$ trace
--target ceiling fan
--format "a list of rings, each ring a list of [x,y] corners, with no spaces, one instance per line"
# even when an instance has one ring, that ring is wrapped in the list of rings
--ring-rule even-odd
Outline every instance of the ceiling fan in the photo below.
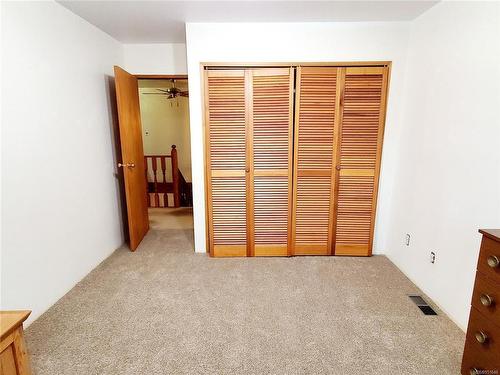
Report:
[[[150,92],[144,93],[142,94],[149,95],[162,95],[166,96],[167,99],[173,99],[179,97],[189,97],[189,92],[186,90],[182,90],[176,87],[175,85],[176,81],[175,79],[171,79],[172,85],[172,87],[165,89],[156,88],[156,90],[161,91],[159,92]]]

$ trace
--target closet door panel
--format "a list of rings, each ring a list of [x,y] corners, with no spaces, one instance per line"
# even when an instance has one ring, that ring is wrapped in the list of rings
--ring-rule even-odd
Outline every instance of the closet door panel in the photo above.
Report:
[[[252,184],[253,201],[251,202],[253,211],[253,224],[254,228],[252,241],[254,245],[250,255],[261,256],[279,256],[288,255],[291,211],[291,186],[292,142],[293,78],[292,69],[287,68],[252,69],[251,92],[251,111],[250,127],[252,135],[250,177]]]
[[[332,252],[332,232],[334,203],[333,194],[335,175],[335,160],[338,122],[339,84],[342,80],[342,69],[335,67],[299,67],[297,74],[294,173],[293,247],[295,255],[326,255]]]
[[[379,67],[346,67],[345,83],[341,108],[342,112],[340,143],[340,171],[338,183],[336,234],[335,255],[371,255],[379,170],[385,111],[385,97],[387,81],[387,68]]]
[[[295,104],[293,90],[295,77],[293,68],[261,68],[205,71],[205,124],[207,172],[206,177],[210,251],[213,256],[365,255],[371,255],[379,173],[388,75],[388,67],[297,67]],[[295,129],[291,126],[295,115]]]
[[[247,250],[247,219],[246,198],[247,194],[246,173],[246,122],[247,112],[246,107],[245,74],[243,70],[230,70],[226,71],[207,71],[205,88],[207,127],[206,131],[207,143],[207,171],[209,234],[211,256],[246,256]]]

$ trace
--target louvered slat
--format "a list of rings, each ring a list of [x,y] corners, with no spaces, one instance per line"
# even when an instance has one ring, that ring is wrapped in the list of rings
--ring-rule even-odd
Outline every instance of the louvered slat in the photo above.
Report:
[[[233,70],[229,71],[207,71],[206,86],[206,95],[208,146],[207,152],[209,173],[209,210],[211,251],[213,256],[245,256],[247,244],[247,220],[246,199],[247,193],[245,173],[246,161],[246,113],[245,74],[243,70]]]
[[[330,220],[330,208],[331,176],[323,176],[307,177],[299,176],[297,179],[297,194],[295,232],[295,239],[296,252],[305,251],[307,246],[311,247],[317,247],[319,253],[326,253],[328,241]]]
[[[244,170],[246,161],[245,148],[246,139],[245,132],[246,127],[245,116],[245,80],[243,71],[236,71],[241,74],[236,75],[235,72],[228,72],[232,75],[223,76],[224,72],[209,72],[208,81],[208,97],[210,145],[210,161],[212,170]]]
[[[369,244],[374,181],[373,176],[341,176],[339,180],[338,196],[337,223],[337,246],[342,245],[349,245],[354,246]]]
[[[292,83],[291,69],[287,68],[268,69],[252,69],[252,147],[252,156],[253,166],[251,178],[253,182],[253,190],[254,234],[253,241],[255,245],[253,254],[259,256],[266,256],[287,255],[288,247],[288,235],[290,227],[291,180],[292,128]]]
[[[245,206],[246,188],[245,178],[243,177],[220,177],[212,178],[212,196],[213,218],[214,245],[246,245],[246,219],[245,214],[246,210]]]
[[[294,254],[316,255],[325,255],[330,253],[331,249],[333,204],[332,187],[334,180],[335,134],[335,122],[337,99],[337,85],[340,69],[335,67],[299,67],[297,75],[295,147],[294,206],[293,231],[293,244]]]
[[[347,68],[346,73],[342,109],[342,120],[340,140],[340,173],[338,185],[335,255],[370,255],[371,253],[379,164],[382,138],[384,109],[383,98],[385,94],[386,77],[384,75],[385,68]]]
[[[255,242],[256,246],[263,245],[287,245],[288,219],[288,176],[282,176],[271,177],[267,176],[255,176],[254,181],[254,192],[255,198],[254,202],[255,232]]]

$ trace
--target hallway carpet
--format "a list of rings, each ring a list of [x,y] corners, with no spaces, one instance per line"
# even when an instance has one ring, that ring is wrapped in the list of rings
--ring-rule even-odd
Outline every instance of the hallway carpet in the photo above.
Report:
[[[364,374],[433,375],[458,374],[464,338],[463,332],[438,310],[438,316],[424,316],[406,295],[420,292],[387,258],[380,256],[369,258],[323,257],[212,259],[203,254],[193,254],[192,230],[152,230],[135,253],[120,248],[28,328],[26,334],[35,375],[114,374]]]
[[[189,229],[193,230],[194,227],[193,222],[193,211],[192,207],[180,207],[178,208],[149,208],[148,211],[149,220],[151,229],[161,230],[170,229]]]

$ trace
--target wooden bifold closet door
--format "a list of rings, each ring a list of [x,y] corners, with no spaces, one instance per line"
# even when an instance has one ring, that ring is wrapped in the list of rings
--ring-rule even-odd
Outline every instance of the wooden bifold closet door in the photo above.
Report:
[[[292,253],[298,255],[351,255],[364,256],[371,255],[384,120],[385,112],[385,97],[387,82],[387,67],[298,67],[297,86],[294,162],[294,193]]]
[[[388,66],[351,67],[345,66],[221,69],[205,71],[205,111],[207,210],[210,255],[215,256],[371,255],[383,132],[388,74]]]
[[[292,162],[293,76],[291,68],[261,68],[238,70],[211,70],[206,72],[205,82],[206,136],[209,237],[210,254],[214,256],[289,256],[290,244],[292,184]]]
[[[207,77],[205,98],[207,102],[208,117],[206,133],[207,139],[207,161],[208,215],[210,222],[210,250],[212,255],[245,256],[247,252],[247,212],[246,203],[247,189],[246,185],[247,153],[246,148],[247,116],[246,77],[245,70],[233,70],[229,71],[209,71]]]
[[[339,144],[338,151],[338,163],[339,175],[335,193],[336,203],[336,217],[334,245],[334,255],[347,255],[366,256],[371,255],[372,249],[382,143],[384,128],[388,71],[387,67],[346,67],[344,84],[340,108],[341,112]]]
[[[293,255],[328,255],[332,253],[333,247],[332,243],[334,220],[334,192],[336,173],[335,167],[339,125],[339,107],[343,77],[343,69],[335,67],[299,67],[297,73],[295,137],[294,158],[294,177],[292,239]]]

